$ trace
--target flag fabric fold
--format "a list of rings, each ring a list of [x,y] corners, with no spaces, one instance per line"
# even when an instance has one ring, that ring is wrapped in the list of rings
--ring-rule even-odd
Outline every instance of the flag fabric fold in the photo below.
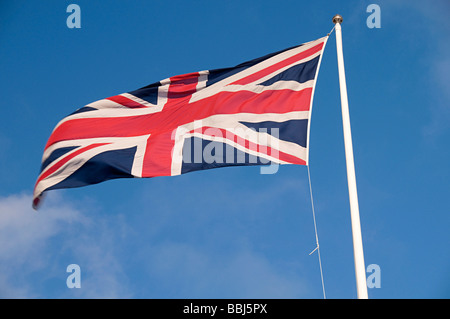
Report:
[[[45,146],[40,173],[35,185],[32,207],[37,208],[43,194],[48,190],[86,186],[117,178],[139,178],[178,175],[193,171],[229,166],[245,165],[295,164],[308,165],[309,129],[313,96],[321,59],[328,37],[319,39],[240,64],[234,67],[196,72],[168,78],[133,91],[113,96],[88,104],[64,118],[56,125]]]

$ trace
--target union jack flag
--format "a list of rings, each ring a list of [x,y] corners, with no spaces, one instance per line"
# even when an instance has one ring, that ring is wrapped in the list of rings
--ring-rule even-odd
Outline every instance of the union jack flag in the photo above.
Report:
[[[240,64],[235,67],[203,71],[171,77],[131,92],[120,94],[88,104],[61,120],[54,129],[44,149],[41,170],[34,189],[33,207],[37,207],[43,193],[47,190],[85,186],[116,178],[137,177],[173,176],[192,171],[236,165],[292,164],[307,165],[310,117],[315,84],[323,51],[328,37],[319,39]]]

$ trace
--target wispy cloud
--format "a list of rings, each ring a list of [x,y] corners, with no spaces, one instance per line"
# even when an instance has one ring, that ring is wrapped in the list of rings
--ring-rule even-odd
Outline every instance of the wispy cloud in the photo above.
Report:
[[[424,134],[427,136],[437,136],[443,133],[450,128],[450,55],[440,54],[432,64],[432,68],[430,71],[433,87],[432,91],[433,97],[430,104],[431,120],[424,128]],[[443,52],[450,52],[450,45],[447,45],[447,49],[443,49]]]
[[[308,287],[305,280],[303,280],[297,275],[287,272],[281,272],[279,265],[275,265],[265,256],[247,248],[240,249],[232,252],[215,254],[201,247],[183,243],[169,242],[152,247],[153,262],[148,266],[148,273],[153,276],[162,279],[162,291],[167,290],[167,296],[161,297],[176,298],[304,298],[308,296]],[[175,293],[172,287],[177,287]]]
[[[382,11],[382,21],[389,21],[390,26],[400,25],[402,33],[401,42],[410,44],[414,48],[428,49],[415,58],[420,63],[424,71],[423,76],[419,80],[428,101],[422,107],[424,120],[421,129],[423,136],[427,141],[435,139],[448,132],[450,126],[450,45],[445,36],[450,30],[450,23],[448,17],[448,13],[450,9],[450,3],[445,0],[437,0],[425,6],[423,1],[414,0],[412,1],[397,0],[393,1],[382,1],[380,4]],[[387,22],[381,27],[388,29]],[[402,18],[398,19],[400,14]]]
[[[17,194],[0,198],[0,298],[71,298],[115,298],[130,296],[120,280],[123,276],[114,248],[113,236],[109,236],[114,231],[109,224],[101,220],[94,220],[86,216],[84,212],[56,193],[48,197],[44,208],[38,212],[33,211],[31,207],[31,196],[26,194]],[[69,289],[66,285],[66,267],[73,262],[80,265],[82,273],[82,289]]]
[[[293,232],[297,240],[301,241],[302,236],[308,237],[303,227],[312,230],[312,224],[302,225],[295,224],[300,220],[304,221],[296,208],[294,212],[278,200],[282,196],[295,199],[300,203],[305,203],[308,211],[310,206],[307,187],[303,180],[294,177],[278,178],[274,176],[257,176],[264,181],[258,188],[250,188],[251,183],[232,184],[220,178],[221,171],[215,171],[216,177],[206,186],[202,174],[194,175],[188,180],[183,178],[170,181],[179,183],[180,188],[186,183],[185,192],[174,201],[174,194],[169,191],[171,183],[159,182],[158,189],[143,187],[142,201],[138,205],[141,211],[139,215],[140,223],[135,227],[137,241],[143,244],[133,251],[133,260],[143,282],[140,286],[139,294],[150,298],[310,298],[315,287],[310,286],[313,282],[305,264],[315,263],[315,259],[308,255],[310,246],[304,250],[307,260],[293,252],[303,244],[286,243],[291,237],[288,233]],[[276,229],[287,227],[285,236],[277,234]],[[143,194],[152,194],[150,207],[148,197]],[[230,168],[229,173],[237,172]]]
[[[416,12],[421,18],[419,25],[427,34],[427,36],[434,43],[426,58],[428,62],[429,68],[428,80],[424,83],[427,88],[427,81],[429,84],[430,101],[429,106],[430,118],[429,122],[424,125],[423,132],[426,137],[436,137],[446,132],[450,129],[450,43],[445,40],[445,36],[450,30],[450,23],[448,19],[448,14],[450,7],[448,1],[442,0],[438,0],[429,6],[424,6],[423,1],[412,1],[407,3],[407,8]]]
[[[75,202],[66,198],[63,192],[50,192],[40,211],[36,212],[31,209],[31,196],[27,194],[16,194],[0,198],[0,298],[7,298],[227,298],[308,298],[308,281],[298,271],[302,268],[301,261],[283,261],[273,257],[270,248],[263,249],[253,241],[260,238],[255,229],[265,230],[264,218],[255,212],[238,219],[231,217],[225,220],[216,213],[206,214],[192,211],[179,223],[173,222],[183,217],[187,212],[175,212],[176,208],[169,205],[158,214],[158,204],[151,214],[139,214],[137,221],[126,212],[113,211],[105,214],[93,200],[86,199]],[[250,198],[257,207],[270,204],[273,193],[285,192],[294,181],[289,178],[284,184],[262,189],[265,200]],[[67,276],[66,267],[73,262],[81,267],[81,289],[66,287]],[[260,225],[254,229],[248,229],[238,236],[232,237],[228,234],[227,227],[241,228],[246,219]],[[205,241],[210,226],[216,232],[210,241]],[[236,215],[240,210],[233,206],[230,213]],[[175,235],[174,228],[180,230],[181,234]]]

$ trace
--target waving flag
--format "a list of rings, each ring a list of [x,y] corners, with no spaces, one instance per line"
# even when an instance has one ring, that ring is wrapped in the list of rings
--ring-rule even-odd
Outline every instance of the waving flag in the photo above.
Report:
[[[136,90],[97,101],[83,107],[61,120],[54,129],[45,147],[40,174],[35,185],[33,205],[36,209],[43,193],[47,190],[85,186],[116,178],[139,177],[172,176],[198,170],[237,165],[292,164],[307,165],[310,115],[315,84],[323,51],[328,37],[310,42],[243,63],[235,67],[197,72],[172,77]]]

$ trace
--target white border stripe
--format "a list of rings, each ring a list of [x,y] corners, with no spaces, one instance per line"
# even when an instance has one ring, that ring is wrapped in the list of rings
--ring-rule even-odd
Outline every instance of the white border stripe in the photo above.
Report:
[[[149,107],[154,107],[157,105],[148,102],[133,95],[128,93],[122,93],[120,95],[125,97],[138,103],[144,106]]]
[[[245,85],[229,85],[222,89],[223,92],[231,92],[248,91],[256,93],[260,93],[265,91],[288,90],[296,91],[300,91],[306,88],[312,88],[314,84],[314,80],[309,80],[309,81],[302,83],[295,81],[278,81],[268,86],[258,85],[259,84]]]
[[[306,146],[307,150],[306,155],[306,165],[309,166],[309,147],[310,133],[311,119],[315,89],[317,83],[318,75],[320,67],[327,41],[329,37],[328,34],[325,38],[324,43],[322,48],[321,53],[317,67],[316,72],[314,79],[314,83],[312,92],[311,97],[310,104],[308,121],[307,136],[307,142]]]

